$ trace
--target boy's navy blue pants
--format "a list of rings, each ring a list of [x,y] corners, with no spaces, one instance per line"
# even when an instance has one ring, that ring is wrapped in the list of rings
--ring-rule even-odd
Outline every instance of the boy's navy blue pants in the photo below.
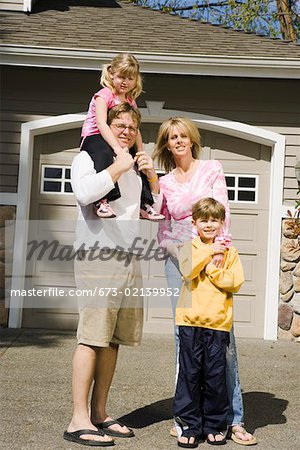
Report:
[[[199,327],[187,326],[179,326],[180,349],[179,356],[179,371],[174,402],[174,412],[175,420],[181,424],[186,435],[202,436],[213,432],[226,430],[227,426],[227,415],[229,406],[226,383],[226,352],[229,341],[229,333],[224,331],[214,330]]]

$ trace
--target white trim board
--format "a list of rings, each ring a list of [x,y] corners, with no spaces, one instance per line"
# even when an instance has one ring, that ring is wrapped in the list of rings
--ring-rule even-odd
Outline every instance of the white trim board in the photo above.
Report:
[[[191,55],[171,53],[135,52],[143,73],[175,74],[182,75],[217,76],[291,79],[300,79],[300,60],[296,58],[253,57],[197,54]],[[2,44],[0,48],[1,61],[3,65],[34,67],[57,68],[85,70],[100,70],[101,66],[111,61],[114,56],[122,52],[117,49],[111,51],[50,47],[41,47],[24,45]]]
[[[147,108],[141,109],[142,121],[146,123],[160,123],[172,116],[186,116],[195,122],[200,128],[229,135],[272,147],[270,183],[269,218],[267,257],[267,267],[265,313],[264,339],[277,340],[278,296],[279,280],[281,229],[283,176],[284,166],[285,136],[260,128],[237,122],[230,121],[220,118],[174,110],[163,110],[164,102],[147,102]],[[21,133],[20,164],[18,187],[18,192],[23,194],[18,196],[16,230],[15,235],[19,237],[15,242],[11,289],[20,290],[24,289],[28,226],[27,221],[29,217],[32,165],[34,137],[42,134],[81,127],[86,114],[69,114],[60,116],[47,118],[22,124]],[[9,323],[9,327],[16,328],[21,327],[22,317],[23,299],[18,296],[11,297]]]

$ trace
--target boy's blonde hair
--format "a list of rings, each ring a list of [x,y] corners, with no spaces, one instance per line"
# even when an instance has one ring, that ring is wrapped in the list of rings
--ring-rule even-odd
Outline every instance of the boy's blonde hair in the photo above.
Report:
[[[176,167],[176,165],[172,154],[169,150],[167,146],[170,135],[174,126],[183,129],[184,131],[190,139],[192,144],[192,154],[193,158],[198,159],[201,148],[200,139],[200,133],[196,125],[190,120],[186,118],[182,117],[175,117],[169,119],[161,124],[158,135],[154,151],[152,155],[153,159],[157,159],[159,166],[167,172],[169,172]]]
[[[101,85],[107,87],[112,90],[113,94],[115,91],[111,77],[114,73],[119,72],[123,76],[128,77],[132,77],[136,79],[136,83],[133,89],[127,93],[127,96],[133,99],[135,99],[141,94],[142,90],[142,80],[139,69],[139,64],[137,60],[133,55],[129,54],[120,54],[113,58],[110,64],[103,65],[100,81]]]
[[[194,221],[200,219],[204,219],[206,220],[210,218],[217,219],[224,223],[226,215],[226,211],[224,205],[218,201],[212,198],[203,198],[195,203],[192,207],[192,217]]]

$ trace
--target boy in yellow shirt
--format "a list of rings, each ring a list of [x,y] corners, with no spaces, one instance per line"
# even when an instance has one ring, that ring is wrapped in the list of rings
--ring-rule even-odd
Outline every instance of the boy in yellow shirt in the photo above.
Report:
[[[226,349],[229,342],[229,335],[232,325],[233,307],[232,294],[237,292],[244,281],[243,270],[237,250],[232,246],[228,249],[224,244],[214,241],[221,231],[225,218],[225,209],[222,204],[211,198],[205,198],[193,205],[192,217],[194,225],[197,229],[198,237],[185,243],[179,251],[179,265],[184,280],[176,311],[176,323],[179,327],[180,346],[179,359],[179,372],[174,402],[174,411],[175,419],[182,429],[182,434],[178,439],[178,446],[186,448],[196,448],[204,436],[208,443],[214,445],[222,445],[226,443],[226,437],[228,405],[225,370],[226,366]],[[224,254],[223,264],[221,268],[217,268],[212,261],[215,254]]]

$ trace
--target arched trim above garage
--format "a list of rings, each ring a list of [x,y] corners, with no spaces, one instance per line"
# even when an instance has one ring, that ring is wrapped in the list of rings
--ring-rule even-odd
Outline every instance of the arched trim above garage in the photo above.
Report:
[[[186,111],[170,110],[163,109],[164,102],[147,102],[147,108],[141,109],[143,123],[160,123],[172,116],[185,116],[190,118],[202,129],[239,138],[268,146],[272,148],[271,164],[268,241],[265,316],[264,339],[277,339],[277,321],[280,251],[281,222],[285,140],[284,136],[264,129],[237,122],[227,120],[220,118],[192,113]],[[24,289],[26,263],[26,255],[31,184],[34,141],[35,136],[81,127],[85,114],[71,114],[47,118],[26,123],[22,125],[18,187],[16,227],[16,237],[14,251],[14,258],[12,274],[12,290],[20,290]],[[22,317],[23,299],[16,295],[11,295],[10,308],[9,327],[16,328],[21,326]]]

